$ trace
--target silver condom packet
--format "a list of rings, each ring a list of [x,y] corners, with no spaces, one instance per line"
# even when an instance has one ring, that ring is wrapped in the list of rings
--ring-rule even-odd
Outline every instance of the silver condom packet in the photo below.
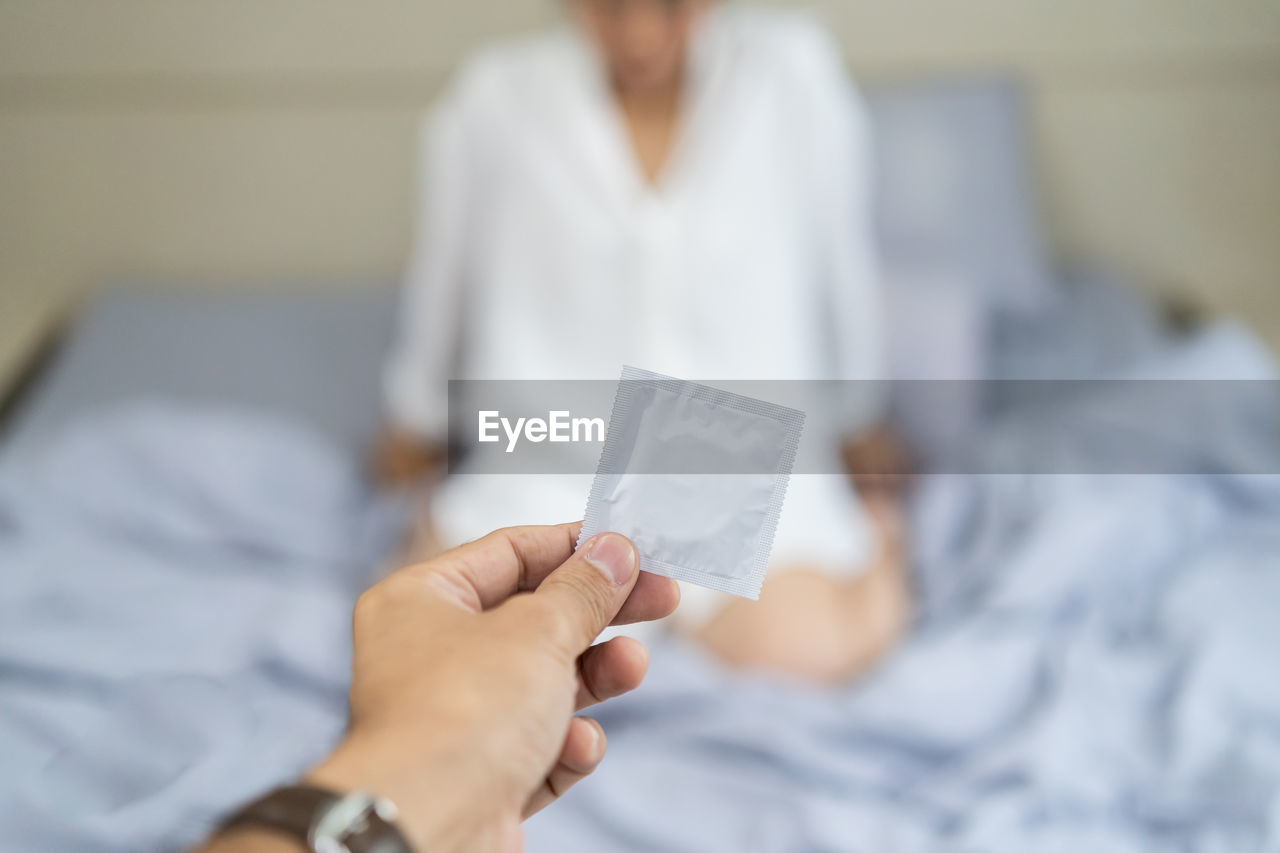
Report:
[[[611,418],[586,510],[579,545],[600,532],[617,531],[631,538],[640,552],[642,570],[749,598],[758,599],[806,416],[801,411],[631,367],[624,367],[614,402]]]

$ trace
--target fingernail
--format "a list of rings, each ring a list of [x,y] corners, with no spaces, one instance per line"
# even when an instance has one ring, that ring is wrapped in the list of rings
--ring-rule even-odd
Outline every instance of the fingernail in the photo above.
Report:
[[[587,561],[597,568],[612,583],[620,585],[630,580],[635,568],[635,551],[629,541],[619,534],[606,533],[597,537],[589,547],[586,556]]]
[[[601,736],[601,731],[596,723],[592,722],[587,725],[590,732],[590,751],[593,756],[598,754]]]

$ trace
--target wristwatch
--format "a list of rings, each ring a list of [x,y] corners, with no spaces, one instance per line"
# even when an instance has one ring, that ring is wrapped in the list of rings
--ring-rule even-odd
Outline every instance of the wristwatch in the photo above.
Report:
[[[220,826],[220,833],[234,829],[259,828],[274,830],[304,842],[312,853],[413,853],[412,848],[395,824],[398,814],[396,807],[390,800],[360,791],[343,794],[312,786],[294,785],[279,788],[252,802],[234,814]]]

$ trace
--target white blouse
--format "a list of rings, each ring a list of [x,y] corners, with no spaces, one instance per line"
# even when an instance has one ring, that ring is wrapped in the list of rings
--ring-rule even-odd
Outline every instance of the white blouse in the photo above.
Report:
[[[402,331],[384,377],[390,416],[401,427],[438,440],[447,432],[447,379],[616,379],[623,363],[690,379],[872,379],[881,374],[879,298],[872,245],[866,121],[833,44],[820,27],[798,12],[734,5],[717,6],[702,27],[692,50],[685,110],[677,144],[656,186],[644,179],[597,57],[582,35],[567,27],[487,50],[469,62],[428,118],[423,136],[421,200],[414,254],[407,275]],[[453,477],[435,503],[443,536],[460,540],[504,524],[579,519],[588,489],[575,478],[460,476]],[[778,558],[855,562],[866,544],[856,501],[839,476],[813,476],[793,480],[775,552]],[[877,416],[875,399],[854,400],[846,424],[853,430]]]

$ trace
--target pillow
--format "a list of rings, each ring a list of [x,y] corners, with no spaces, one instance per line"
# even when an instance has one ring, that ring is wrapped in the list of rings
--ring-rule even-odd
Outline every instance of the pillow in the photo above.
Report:
[[[345,447],[364,448],[376,433],[382,410],[378,373],[392,337],[398,303],[395,289],[382,286],[329,289],[323,287],[266,284],[251,287],[125,286],[104,290],[77,318],[71,334],[29,397],[21,401],[3,448],[18,455],[42,444],[65,425],[133,398],[223,404],[271,412],[311,424]]]
[[[866,92],[876,156],[876,223],[882,259],[891,278],[896,268],[945,270],[974,287],[992,309],[1034,313],[1053,298],[1052,279],[1042,243],[1029,154],[1024,133],[1024,106],[1020,89],[1010,80],[986,77],[877,86]]]

